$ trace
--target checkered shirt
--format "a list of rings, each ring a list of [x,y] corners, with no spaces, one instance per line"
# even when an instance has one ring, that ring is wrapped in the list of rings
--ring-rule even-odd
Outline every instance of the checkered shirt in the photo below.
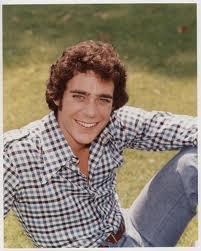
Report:
[[[89,168],[89,175],[88,179],[79,171],[78,160],[67,143],[58,125],[55,115],[51,112],[40,120],[31,123],[23,128],[10,131],[4,134],[4,200],[5,216],[12,207],[27,233],[37,247],[51,248],[68,247],[99,247],[109,235],[111,231],[116,232],[122,220],[122,216],[115,188],[116,169],[123,164],[122,152],[126,148],[159,151],[177,149],[188,145],[197,146],[197,127],[196,118],[163,112],[148,112],[138,108],[126,106],[112,113],[109,123],[95,140],[91,144],[88,164]]]

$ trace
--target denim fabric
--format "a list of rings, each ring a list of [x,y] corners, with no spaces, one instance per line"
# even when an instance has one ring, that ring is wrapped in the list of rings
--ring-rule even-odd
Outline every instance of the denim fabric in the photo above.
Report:
[[[192,218],[196,213],[198,198],[197,173],[197,148],[189,147],[185,147],[158,172],[146,185],[131,207],[127,209],[122,209],[123,214],[126,226],[126,234],[115,244],[104,243],[110,247],[145,247],[149,246],[162,247],[175,246],[185,228]]]

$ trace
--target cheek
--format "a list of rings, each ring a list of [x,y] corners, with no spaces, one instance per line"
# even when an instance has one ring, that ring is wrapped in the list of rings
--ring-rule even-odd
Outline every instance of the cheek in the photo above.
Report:
[[[79,111],[80,113],[81,108],[80,104],[78,104],[75,102],[71,102],[67,101],[69,102],[63,103],[63,107],[62,111],[64,116],[67,117],[73,116],[73,115],[78,113]]]
[[[103,117],[105,121],[109,121],[112,110],[113,109],[106,109],[108,110],[104,110],[102,114],[102,118]]]

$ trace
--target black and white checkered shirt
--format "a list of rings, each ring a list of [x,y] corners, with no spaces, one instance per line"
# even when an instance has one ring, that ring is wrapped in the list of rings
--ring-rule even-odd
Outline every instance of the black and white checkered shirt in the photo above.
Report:
[[[109,235],[111,231],[116,232],[120,224],[122,217],[115,188],[116,169],[123,164],[122,152],[126,148],[132,148],[157,151],[174,149],[178,149],[186,145],[197,145],[197,125],[195,117],[174,115],[164,112],[147,112],[141,109],[126,106],[113,113],[107,126],[90,146],[89,169],[89,175],[88,179],[79,171],[78,160],[67,143],[57,123],[54,113],[50,112],[47,116],[20,129],[13,130],[5,133],[4,144],[4,201],[5,215],[12,207],[23,225],[27,233],[37,247],[99,247]]]

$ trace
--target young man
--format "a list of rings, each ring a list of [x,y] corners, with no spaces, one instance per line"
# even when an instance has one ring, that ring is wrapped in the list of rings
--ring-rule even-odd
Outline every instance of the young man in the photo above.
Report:
[[[22,128],[5,133],[4,161],[4,206],[6,215],[12,206],[26,231],[36,246],[45,248],[74,247],[131,247],[154,246],[174,246],[188,223],[196,213],[197,201],[197,126],[195,117],[176,115],[164,112],[149,112],[133,107],[124,106],[128,99],[125,88],[126,84],[126,73],[124,68],[112,46],[106,43],[87,41],[68,48],[51,68],[46,94],[46,99],[49,107],[52,111],[45,117]],[[181,150],[144,188],[140,195],[129,209],[124,209],[120,207],[115,189],[116,168],[123,164],[122,152],[126,148],[159,151],[177,149]]]

